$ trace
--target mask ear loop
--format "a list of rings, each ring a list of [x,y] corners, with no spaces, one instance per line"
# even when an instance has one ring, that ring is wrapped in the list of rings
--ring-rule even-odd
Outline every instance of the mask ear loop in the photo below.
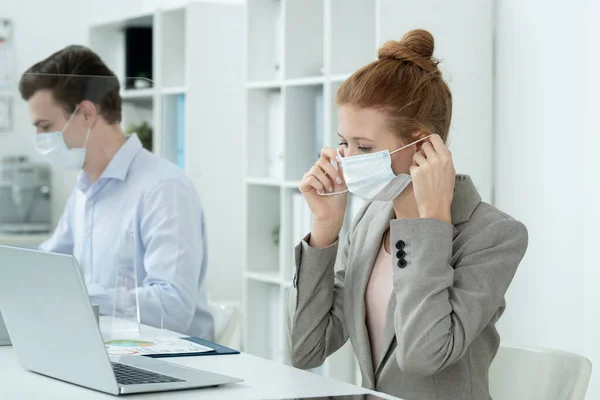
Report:
[[[432,134],[425,137],[415,141],[405,146],[390,152],[390,155],[395,153],[412,146],[413,145],[426,140],[430,137],[434,135]],[[321,193],[317,191],[317,194],[321,196],[329,196],[343,194],[348,192],[349,191],[347,188],[346,190],[338,192],[325,193]],[[339,161],[341,157],[341,156],[338,149],[337,151],[338,155],[338,163],[341,164]]]
[[[412,146],[420,142],[424,141],[434,135],[432,134],[429,135],[423,138],[417,140],[405,146],[390,152],[390,155],[395,153]]]
[[[79,109],[79,105],[78,107],[77,105],[75,109],[69,118],[67,122],[64,126],[61,131],[60,131],[63,136],[64,134],[64,132],[70,124],[70,123]]]

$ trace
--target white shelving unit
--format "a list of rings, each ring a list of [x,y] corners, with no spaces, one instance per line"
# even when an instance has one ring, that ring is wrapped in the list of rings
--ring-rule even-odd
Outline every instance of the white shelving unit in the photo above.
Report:
[[[289,364],[285,320],[286,295],[295,269],[293,258],[297,238],[310,230],[310,216],[296,210],[303,207],[297,187],[299,180],[316,160],[322,146],[337,146],[337,112],[335,100],[337,90],[350,74],[376,58],[377,48],[387,40],[399,40],[409,29],[422,28],[430,30],[436,38],[436,56],[444,60],[445,73],[454,92],[455,110],[453,121],[453,135],[460,136],[462,151],[454,151],[457,167],[471,173],[485,200],[491,197],[492,161],[492,0],[461,0],[442,4],[438,1],[402,2],[395,0],[247,0],[246,109],[246,128],[244,134],[245,173],[244,196],[244,322],[243,343],[244,351]],[[360,374],[349,343],[314,372],[360,385]],[[361,203],[351,198],[344,231]],[[477,103],[477,115],[468,112]]]
[[[208,64],[221,65],[231,59],[232,50],[239,49],[238,59],[243,48],[235,43],[240,37],[223,35],[218,40],[213,37],[201,36],[208,27],[216,34],[225,33],[225,29],[243,23],[243,4],[218,4],[198,1],[175,8],[159,9],[153,12],[129,16],[122,19],[95,24],[90,29],[90,45],[117,75],[122,86],[123,114],[122,126],[126,129],[145,120],[153,127],[153,151],[179,165],[193,175],[188,153],[199,140],[197,132],[207,127],[199,118],[206,115],[201,108],[213,93],[204,90],[209,79],[221,83],[241,80],[241,72],[231,74],[231,68],[225,68],[220,76],[201,74]],[[152,29],[152,88],[125,88],[125,84],[134,77],[126,77],[126,28],[143,27]],[[198,54],[207,49],[210,40],[210,55]],[[239,27],[230,32],[241,32]]]
[[[245,6],[241,3],[220,3],[208,0],[191,2],[176,8],[159,9],[142,15],[125,16],[118,20],[94,24],[89,31],[89,42],[91,49],[98,53],[123,82],[125,75],[125,27],[144,26],[152,28],[152,88],[123,90],[123,127],[127,129],[130,123],[147,121],[153,126],[153,151],[181,166],[190,178],[198,191],[204,210],[208,241],[208,264],[207,289],[213,300],[241,301],[241,280],[230,279],[241,274],[242,254],[237,250],[237,259],[232,259],[231,249],[242,248],[242,232],[231,228],[239,225],[242,218],[242,185],[243,179],[241,135],[244,125],[244,71],[243,64],[245,24]]]

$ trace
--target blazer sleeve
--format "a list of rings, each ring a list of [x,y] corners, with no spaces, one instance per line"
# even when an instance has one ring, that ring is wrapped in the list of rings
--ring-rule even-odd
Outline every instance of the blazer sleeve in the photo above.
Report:
[[[288,293],[287,308],[288,341],[291,352],[291,360],[294,367],[305,369],[315,368],[323,364],[326,358],[344,345],[349,338],[344,316],[343,303],[343,293],[345,277],[345,272],[353,231],[364,213],[364,207],[354,221],[339,250],[339,240],[326,249],[311,248],[308,244],[310,233],[295,249],[296,270],[293,283]]]
[[[423,375],[432,375],[459,360],[466,352],[473,341],[490,322],[503,303],[505,293],[527,248],[528,236],[525,226],[520,222],[510,219],[498,220],[489,224],[476,234],[460,249],[461,254],[453,268],[451,264],[453,235],[453,225],[441,221],[430,219],[396,220],[391,222],[392,249],[396,252],[394,259],[393,285],[397,302],[394,322],[397,341],[396,358],[402,372]],[[406,264],[402,269],[399,265],[404,252]]]

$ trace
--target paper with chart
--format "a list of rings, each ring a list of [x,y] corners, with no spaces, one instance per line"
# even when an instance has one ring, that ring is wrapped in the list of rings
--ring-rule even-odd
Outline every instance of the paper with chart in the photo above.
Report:
[[[127,339],[109,340],[105,341],[106,350],[109,356],[150,355],[188,354],[203,353],[214,351],[214,349],[180,338],[175,337],[173,338],[132,339]]]

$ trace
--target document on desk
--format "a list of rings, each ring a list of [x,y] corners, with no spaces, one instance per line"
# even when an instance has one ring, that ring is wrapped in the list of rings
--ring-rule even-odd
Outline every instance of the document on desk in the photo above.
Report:
[[[190,355],[206,353],[215,351],[214,349],[182,338],[163,338],[141,339],[138,338],[130,340],[126,339],[112,340],[105,341],[105,345],[109,356],[126,356],[130,355],[153,356],[163,356],[183,354]]]

